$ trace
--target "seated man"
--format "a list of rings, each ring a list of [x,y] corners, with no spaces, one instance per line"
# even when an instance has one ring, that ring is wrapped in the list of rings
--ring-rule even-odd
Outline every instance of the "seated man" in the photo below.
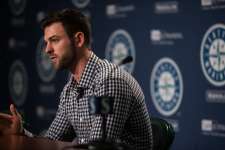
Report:
[[[98,97],[103,96],[113,97],[114,101],[113,106],[113,114],[109,114],[106,118],[106,139],[115,140],[119,139],[123,142],[130,145],[135,149],[146,149],[150,150],[152,147],[152,135],[150,119],[145,102],[143,93],[137,81],[128,73],[122,70],[117,66],[99,58],[89,49],[90,41],[90,26],[86,17],[77,10],[69,9],[65,9],[65,10],[49,14],[42,22],[42,27],[44,34],[45,46],[44,50],[49,56],[53,64],[56,69],[67,69],[72,73],[71,77],[61,93],[60,100],[56,116],[45,135],[45,137],[55,140],[63,140],[66,132],[73,130],[77,136],[73,138],[79,144],[85,144],[102,138],[102,117],[90,114],[88,103],[90,96],[94,96]],[[33,135],[23,128],[21,124],[21,118],[15,107],[11,104],[10,109],[12,115],[4,114],[0,113],[0,118],[8,120],[11,124],[9,125],[0,125],[0,131],[4,134],[24,134],[29,136]]]

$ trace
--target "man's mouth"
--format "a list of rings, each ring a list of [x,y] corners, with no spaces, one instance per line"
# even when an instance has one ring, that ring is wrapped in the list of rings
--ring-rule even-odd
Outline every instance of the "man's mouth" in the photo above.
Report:
[[[54,62],[56,61],[57,57],[55,56],[50,56],[51,61]]]
[[[50,56],[51,61],[52,60],[55,60],[56,58],[56,56]]]

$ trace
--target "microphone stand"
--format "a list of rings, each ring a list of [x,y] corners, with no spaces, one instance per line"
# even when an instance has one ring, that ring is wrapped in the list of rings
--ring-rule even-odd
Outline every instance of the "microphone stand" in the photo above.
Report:
[[[102,139],[105,143],[106,135],[107,137],[106,132],[106,119],[107,115],[106,117],[107,114],[102,114],[102,120],[103,118],[102,123]]]

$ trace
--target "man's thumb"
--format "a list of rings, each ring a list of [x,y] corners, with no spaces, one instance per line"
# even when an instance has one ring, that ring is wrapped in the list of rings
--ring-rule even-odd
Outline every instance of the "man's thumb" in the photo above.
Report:
[[[17,111],[14,105],[12,103],[10,106],[10,111],[13,116],[17,116]]]

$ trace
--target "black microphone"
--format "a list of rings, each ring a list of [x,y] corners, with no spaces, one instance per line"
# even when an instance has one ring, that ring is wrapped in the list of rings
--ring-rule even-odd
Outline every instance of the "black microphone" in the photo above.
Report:
[[[126,57],[118,64],[119,66],[129,63],[133,61],[133,57],[129,55]]]
[[[85,89],[81,87],[78,87],[77,90],[78,94],[77,99],[79,99],[83,97],[84,95],[84,91]]]

